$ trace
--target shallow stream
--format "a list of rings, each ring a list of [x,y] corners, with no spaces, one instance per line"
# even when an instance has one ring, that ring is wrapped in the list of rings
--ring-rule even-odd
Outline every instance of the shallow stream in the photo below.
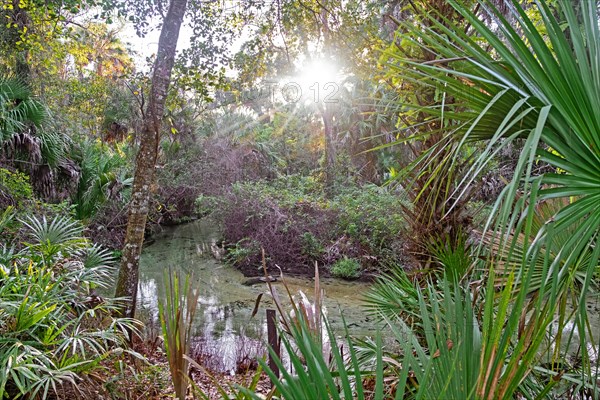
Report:
[[[165,296],[164,278],[165,270],[185,274],[192,273],[201,294],[195,320],[196,345],[206,358],[213,358],[214,364],[208,363],[211,367],[230,372],[246,356],[252,356],[262,351],[261,340],[266,339],[265,309],[274,307],[269,296],[263,296],[258,314],[251,318],[255,302],[260,293],[268,293],[267,285],[263,283],[247,286],[242,283],[247,280],[239,271],[215,260],[212,256],[210,248],[214,245],[220,236],[213,222],[206,220],[195,222],[166,229],[155,237],[154,243],[144,248],[140,264],[140,289],[138,295],[138,308],[140,316],[159,331],[157,299]],[[336,332],[343,333],[342,311],[351,334],[361,336],[374,332],[375,326],[361,307],[363,294],[369,285],[363,282],[351,282],[332,279],[321,279],[321,285],[325,293],[325,304],[331,325]],[[314,283],[312,279],[285,277],[293,295],[302,290],[312,301],[314,290]],[[277,281],[276,286],[283,304],[290,305],[285,296],[285,288]]]
[[[201,354],[205,365],[217,370],[233,371],[242,360],[253,359],[264,352],[266,336],[265,309],[275,307],[268,295],[263,296],[258,314],[251,318],[257,296],[262,293],[268,293],[267,285],[263,283],[247,286],[243,284],[247,279],[239,271],[215,260],[210,250],[220,237],[215,224],[207,219],[166,229],[156,237],[154,243],[144,248],[141,260],[138,302],[139,317],[147,322],[158,334],[160,330],[157,299],[165,296],[164,280],[166,271],[192,273],[200,292],[200,303],[195,319],[194,334],[196,338],[194,345],[196,352]],[[344,333],[340,310],[352,335],[363,336],[375,333],[377,327],[362,308],[362,297],[369,285],[363,282],[351,282],[332,279],[321,279],[321,286],[325,292],[324,302],[331,325],[337,333]],[[597,296],[590,296],[586,304],[595,343],[600,339],[600,302]],[[314,289],[313,279],[285,277],[293,295],[302,290],[312,301]],[[277,281],[276,286],[283,304],[289,306],[283,285]],[[575,339],[568,353],[581,354]],[[598,354],[590,354],[593,360],[597,360]]]

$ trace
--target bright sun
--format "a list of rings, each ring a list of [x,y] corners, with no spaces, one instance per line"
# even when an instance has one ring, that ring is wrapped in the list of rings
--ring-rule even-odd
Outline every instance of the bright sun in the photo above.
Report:
[[[339,80],[339,72],[337,67],[334,62],[330,60],[319,59],[317,60],[313,60],[301,68],[301,72],[299,76],[300,85],[309,87],[315,84],[318,84],[322,86],[328,83],[337,83]]]
[[[333,97],[338,93],[339,85],[341,78],[338,66],[332,60],[319,59],[309,61],[299,68],[300,72],[297,76],[291,78],[284,87],[284,96],[285,100],[294,102],[303,99],[304,102],[311,102],[320,103],[333,101]]]

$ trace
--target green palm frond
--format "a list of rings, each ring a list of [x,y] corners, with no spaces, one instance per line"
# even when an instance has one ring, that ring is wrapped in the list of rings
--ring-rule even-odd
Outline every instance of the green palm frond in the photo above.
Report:
[[[107,249],[101,247],[97,245],[92,245],[84,250],[82,256],[84,267],[88,269],[98,269],[96,268],[110,269],[114,263],[115,259],[111,251]]]
[[[42,104],[33,98],[28,86],[16,79],[0,78],[0,144],[9,138],[14,134],[24,130],[28,123],[38,126],[43,122],[47,115],[46,111]]]
[[[283,334],[281,338],[283,344],[282,350],[286,352],[294,372],[293,373],[286,369],[280,355],[269,349],[270,353],[282,374],[281,379],[273,372],[264,360],[258,360],[276,389],[275,397],[290,400],[319,399],[326,400],[357,399],[367,399],[382,400],[390,397],[391,393],[385,393],[381,335],[378,334],[376,340],[378,344],[374,364],[370,370],[361,369],[358,360],[357,352],[351,340],[343,354],[341,349],[345,347],[337,339],[325,315],[322,315],[323,322],[331,341],[331,355],[328,360],[323,353],[323,343],[313,333],[307,322],[304,318],[299,318],[298,323],[291,326],[290,336]],[[258,395],[242,388],[242,392],[254,399],[261,399]],[[374,388],[367,384],[370,379],[375,381]]]
[[[394,320],[401,316],[406,320],[412,320],[419,316],[418,290],[413,282],[402,269],[398,267],[393,267],[391,271],[381,277],[379,277],[371,289],[365,294],[365,306],[368,313],[377,318],[386,318],[390,320]]]
[[[404,23],[405,33],[401,38],[414,46],[432,50],[437,56],[436,60],[424,63],[403,57],[391,50],[387,53],[389,67],[408,81],[434,88],[440,98],[451,100],[433,107],[406,105],[413,110],[427,114],[427,120],[444,127],[444,139],[422,159],[429,160],[441,155],[440,165],[453,165],[467,144],[476,143],[483,147],[453,193],[446,215],[467,196],[476,179],[504,148],[519,138],[523,144],[513,177],[497,199],[483,233],[483,251],[490,256],[478,263],[477,278],[487,278],[482,326],[482,355],[476,395],[484,399],[507,398],[527,391],[519,383],[531,381],[539,354],[545,351],[544,336],[552,330],[561,331],[573,323],[582,337],[592,338],[585,310],[585,300],[598,267],[600,226],[600,77],[600,32],[598,24],[598,2],[559,0],[555,2],[537,1],[526,11],[518,0],[507,0],[507,15],[500,12],[491,0],[479,0],[477,9],[485,15],[476,15],[466,2],[449,0],[468,28],[438,15],[430,17],[430,26],[423,30]],[[587,355],[582,355],[581,381],[592,379],[592,368]],[[546,173],[535,177],[533,171],[539,163],[547,164]],[[558,349],[552,353],[552,361],[558,364],[565,354]],[[539,15],[539,23],[531,21],[531,14]],[[542,206],[551,202],[555,205],[540,212]],[[567,304],[577,311],[566,312]],[[443,152],[438,146],[446,147],[451,151]],[[584,346],[588,339],[579,337]],[[548,388],[538,395],[547,395]]]
[[[66,156],[69,142],[69,138],[65,135],[49,129],[39,129],[35,132],[40,144],[40,151],[41,159],[51,167],[53,168],[57,167]]]
[[[111,184],[115,183],[118,179],[117,173],[120,167],[124,166],[124,159],[118,154],[107,148],[98,145],[92,142],[83,142],[81,152],[78,156],[80,169],[79,179],[77,189],[72,198],[73,203],[76,205],[75,209],[75,213],[78,219],[84,220],[93,216],[100,207],[108,198],[107,190]]]
[[[29,229],[29,233],[35,244],[42,244],[48,242],[57,245],[67,244],[82,238],[82,228],[81,224],[66,217],[56,217],[49,222],[45,216],[40,219],[36,217],[29,217],[25,220],[21,222]]]
[[[482,1],[498,25],[499,32],[493,31],[467,8],[459,3],[453,4],[486,41],[476,41],[459,29],[450,29],[438,22],[432,21],[444,35],[431,31],[413,32],[412,43],[433,48],[441,55],[439,64],[421,64],[406,60],[400,60],[414,78],[425,79],[455,99],[454,103],[446,105],[445,109],[423,109],[436,117],[441,117],[442,111],[446,120],[462,122],[454,132],[463,140],[486,140],[490,143],[463,184],[463,190],[496,150],[517,137],[531,138],[539,124],[539,138],[526,149],[528,158],[547,163],[565,172],[544,174],[544,185],[539,198],[565,197],[572,198],[587,208],[591,203],[600,204],[599,180],[600,150],[600,115],[597,111],[600,74],[597,65],[599,35],[596,18],[597,6],[596,2],[582,2],[583,23],[578,23],[572,4],[567,1],[559,1],[566,21],[558,21],[545,3],[540,1],[538,8],[548,37],[542,37],[521,7],[514,2],[512,16],[523,36],[487,1]],[[575,206],[564,208],[556,225],[560,229],[579,222]],[[495,51],[486,51],[486,43],[492,44]],[[566,31],[560,28],[563,22],[570,27]]]
[[[75,252],[81,249],[86,245],[87,241],[82,235],[83,228],[80,223],[69,218],[56,216],[49,222],[44,215],[42,218],[31,216],[21,221],[26,229],[31,242],[25,250],[31,252],[32,257],[40,257],[47,265],[51,265],[54,259],[64,253]]]
[[[403,395],[396,394],[397,398],[404,398],[405,394],[411,393],[417,398],[430,398],[435,393],[438,398],[467,399],[475,399],[475,391],[480,372],[480,361],[482,349],[482,333],[468,292],[451,280],[443,279],[440,287],[429,285],[418,293],[420,319],[423,329],[425,347],[421,336],[414,335],[414,330],[401,319],[388,320],[393,332],[402,349],[402,356],[398,363],[401,367],[397,389]]]

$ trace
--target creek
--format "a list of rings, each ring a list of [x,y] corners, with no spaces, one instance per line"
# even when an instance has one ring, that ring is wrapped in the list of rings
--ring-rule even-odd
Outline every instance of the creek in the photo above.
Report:
[[[200,354],[205,365],[215,370],[232,372],[241,361],[251,359],[264,354],[266,337],[265,309],[275,307],[269,296],[263,295],[258,313],[251,317],[257,297],[262,293],[268,293],[267,285],[263,283],[247,286],[243,284],[248,278],[234,268],[212,258],[211,248],[219,239],[219,231],[211,220],[200,220],[192,223],[166,228],[154,237],[155,241],[143,250],[140,265],[140,285],[138,293],[138,315],[156,334],[160,334],[160,324],[158,318],[158,298],[165,299],[165,271],[180,272],[182,276],[193,272],[195,286],[200,290],[199,306],[195,317],[193,332],[195,338],[192,350]],[[373,335],[378,327],[362,308],[362,298],[369,285],[363,282],[353,282],[321,277],[321,285],[325,293],[324,301],[329,321],[335,332],[339,334],[344,332],[342,313],[351,334],[355,336]],[[594,342],[600,341],[600,302],[597,296],[589,296],[586,304]],[[312,301],[314,290],[314,281],[308,278],[284,277],[293,295],[302,290]],[[290,308],[285,289],[280,281],[275,284],[283,304]],[[573,355],[579,354],[578,341],[574,339],[568,352]],[[593,360],[597,360],[598,354],[589,354]]]
[[[158,299],[165,296],[165,271],[180,272],[182,277],[193,272],[194,284],[200,291],[199,305],[194,321],[193,333],[195,338],[192,350],[201,353],[205,365],[221,371],[234,371],[239,362],[265,352],[263,342],[267,338],[265,308],[275,308],[270,296],[263,295],[258,313],[251,317],[257,297],[262,293],[268,293],[267,285],[263,283],[247,286],[243,284],[248,278],[234,268],[214,259],[211,252],[220,236],[214,223],[209,220],[200,220],[195,222],[168,228],[154,237],[154,242],[144,248],[140,262],[140,285],[138,293],[138,316],[159,333],[161,328],[158,319]],[[353,282],[321,277],[321,285],[325,293],[324,304],[332,327],[336,333],[344,333],[341,311],[352,335],[363,336],[374,333],[375,326],[362,307],[362,296],[370,285],[363,282]],[[308,278],[284,277],[292,294],[297,294],[300,289],[312,300],[314,291],[314,281]],[[275,286],[279,294],[282,304],[289,306],[284,285],[276,281]]]

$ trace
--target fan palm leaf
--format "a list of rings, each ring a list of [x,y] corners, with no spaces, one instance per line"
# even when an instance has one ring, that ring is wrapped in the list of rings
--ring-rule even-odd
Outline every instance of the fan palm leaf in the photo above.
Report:
[[[46,111],[42,104],[33,98],[31,93],[26,84],[16,79],[0,78],[0,144],[11,137],[16,133],[23,131],[28,123],[39,126],[46,117]]]
[[[477,387],[477,396],[483,398],[500,398],[512,395],[532,372],[545,335],[558,314],[558,332],[573,321],[581,334],[587,330],[587,338],[580,339],[584,348],[593,331],[587,322],[584,300],[598,266],[600,223],[600,33],[598,25],[598,2],[557,0],[555,9],[550,9],[549,2],[536,1],[533,8],[526,12],[517,0],[506,0],[508,15],[499,12],[490,0],[480,0],[478,9],[483,10],[484,18],[474,13],[465,3],[449,0],[470,27],[458,26],[442,16],[431,17],[431,28],[416,29],[407,24],[404,39],[416,46],[432,49],[439,58],[425,63],[403,58],[392,51],[388,56],[390,68],[410,81],[436,88],[440,96],[452,100],[433,107],[411,106],[445,128],[445,139],[439,146],[455,146],[446,154],[435,147],[430,151],[444,155],[439,165],[453,163],[467,143],[483,143],[483,150],[451,196],[457,204],[467,195],[474,181],[501,149],[517,139],[523,140],[524,144],[512,179],[498,198],[484,232],[484,244],[491,246],[489,261],[480,265],[482,273],[489,275],[483,324],[482,370]],[[531,174],[537,163],[547,163],[549,171],[537,177]],[[544,203],[554,200],[558,206],[542,214],[534,212]],[[577,312],[566,315],[564,307],[568,299]],[[592,371],[587,355],[583,355],[584,371]],[[534,12],[539,16],[540,24],[535,24],[529,16]],[[591,379],[583,373],[582,380]]]
[[[72,202],[76,204],[75,211],[77,218],[84,220],[92,217],[101,206],[108,199],[108,187],[117,180],[117,169],[123,165],[124,160],[118,153],[114,153],[110,150],[91,142],[83,142],[79,161],[80,169],[79,179],[77,189],[72,198]]]
[[[34,256],[42,259],[46,265],[50,265],[58,255],[66,251],[74,252],[83,248],[87,242],[82,235],[83,226],[78,222],[72,220],[68,217],[55,217],[49,222],[44,215],[41,219],[34,216],[25,219],[21,221],[28,232],[28,236],[33,241],[28,245],[29,249],[34,251]]]

